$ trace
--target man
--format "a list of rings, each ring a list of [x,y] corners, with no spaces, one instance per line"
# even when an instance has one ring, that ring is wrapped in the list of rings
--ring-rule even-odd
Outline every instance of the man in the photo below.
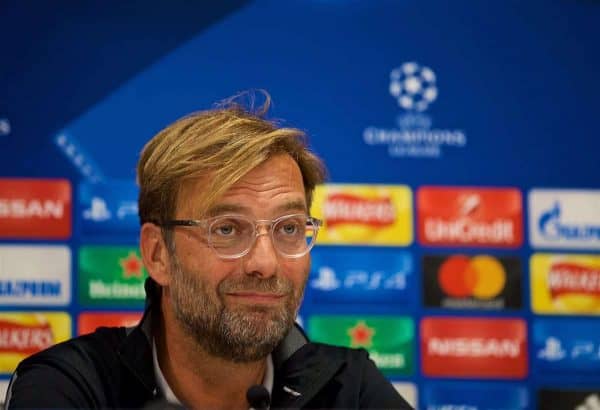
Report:
[[[294,323],[309,273],[310,255],[321,222],[309,216],[313,189],[324,179],[324,169],[319,159],[306,148],[302,131],[280,127],[262,118],[269,106],[268,95],[265,106],[255,114],[231,101],[225,106],[182,118],[156,135],[143,149],[138,168],[141,255],[150,278],[146,281],[147,309],[139,325],[134,328],[100,328],[94,333],[60,344],[23,361],[15,372],[7,397],[7,408],[37,407],[86,408],[137,408],[149,406],[179,405],[196,409],[229,409],[278,408],[410,408],[373,364],[365,351],[310,343]]]

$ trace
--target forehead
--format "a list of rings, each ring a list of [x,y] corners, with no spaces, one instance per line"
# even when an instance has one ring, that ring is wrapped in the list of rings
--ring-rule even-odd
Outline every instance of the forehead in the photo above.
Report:
[[[199,214],[193,210],[203,209],[204,216],[212,216],[225,213],[239,213],[256,215],[279,214],[289,211],[308,212],[307,208],[303,180],[299,166],[293,158],[286,154],[280,154],[272,157],[251,170],[228,189],[206,209],[206,204],[201,201],[206,196],[207,182],[210,176],[200,178],[192,182],[180,198],[178,209],[186,213]]]

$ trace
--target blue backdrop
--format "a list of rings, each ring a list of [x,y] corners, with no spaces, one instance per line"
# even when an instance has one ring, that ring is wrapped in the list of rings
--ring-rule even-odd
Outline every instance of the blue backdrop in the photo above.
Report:
[[[600,4],[596,1],[453,1],[263,0],[259,1],[82,3],[68,5],[6,1],[0,5],[1,62],[0,67],[0,177],[67,178],[73,186],[74,234],[62,242],[72,249],[73,296],[77,285],[77,248],[92,244],[136,244],[136,218],[125,211],[119,223],[94,225],[82,215],[94,196],[102,195],[113,212],[137,195],[133,183],[138,155],[144,143],[160,129],[188,112],[209,108],[217,101],[249,88],[266,88],[274,100],[271,115],[308,132],[311,147],[327,162],[331,183],[406,185],[415,193],[421,186],[516,187],[523,193],[524,245],[508,250],[490,248],[484,252],[521,259],[521,303],[516,310],[426,308],[421,295],[424,284],[421,263],[424,254],[478,253],[473,247],[426,247],[417,241],[416,215],[412,221],[414,240],[406,247],[323,245],[314,252],[320,266],[337,264],[338,271],[379,270],[387,280],[396,271],[407,270],[405,292],[395,299],[391,289],[370,295],[359,287],[332,301],[318,287],[309,292],[301,315],[305,323],[314,315],[326,314],[403,316],[413,318],[414,369],[390,379],[415,384],[420,408],[462,403],[477,408],[537,408],[557,389],[600,391],[600,376],[593,364],[578,362],[562,367],[539,367],[534,363],[546,340],[543,334],[568,321],[576,332],[599,343],[598,319],[578,316],[546,317],[532,330],[537,317],[531,306],[529,259],[534,252],[527,225],[527,197],[531,189],[581,189],[597,194],[600,187],[600,144],[598,140],[600,49]],[[529,334],[529,366],[525,377],[508,378],[430,377],[422,370],[419,322],[424,316],[474,316],[524,318]],[[74,298],[69,305],[56,309],[69,312],[75,325],[78,314],[87,309]],[[598,255],[598,238],[575,252]],[[5,238],[3,244],[56,242]],[[39,310],[41,306],[17,307],[7,303],[1,310]],[[600,227],[600,206],[590,213]],[[423,87],[411,90],[411,78]],[[473,393],[473,399],[457,393],[465,390]],[[573,253],[568,246],[558,251]]]

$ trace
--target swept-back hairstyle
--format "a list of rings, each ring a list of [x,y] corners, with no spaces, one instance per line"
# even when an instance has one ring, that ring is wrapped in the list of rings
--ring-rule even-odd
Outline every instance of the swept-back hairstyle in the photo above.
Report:
[[[265,119],[270,106],[270,95],[264,91],[260,91],[266,100],[258,108],[254,108],[255,92],[242,93],[224,101],[214,109],[193,113],[178,120],[155,135],[143,148],[137,168],[137,180],[140,190],[138,204],[141,223],[150,222],[161,224],[173,218],[176,210],[178,194],[184,182],[193,178],[210,175],[202,201],[197,217],[210,208],[219,197],[248,172],[274,155],[283,153],[288,154],[296,161],[302,174],[307,204],[310,208],[314,187],[325,180],[325,169],[321,160],[308,149],[304,132],[294,128],[280,127],[276,122]]]

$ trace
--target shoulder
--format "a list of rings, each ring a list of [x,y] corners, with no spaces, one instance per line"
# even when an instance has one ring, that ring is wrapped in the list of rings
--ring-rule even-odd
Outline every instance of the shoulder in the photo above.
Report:
[[[106,381],[115,376],[115,369],[118,369],[118,350],[119,346],[126,336],[126,328],[99,328],[96,332],[82,336],[60,343],[27,358],[19,364],[13,376],[9,390],[10,403],[8,407],[35,407],[55,402],[58,406],[71,407],[89,407],[97,401],[101,401],[104,394]]]
[[[308,343],[290,358],[299,366],[318,368],[322,370],[328,368],[335,369],[330,378],[330,382],[335,380],[337,405],[345,407],[380,408],[411,409],[410,405],[402,398],[382,372],[378,369],[366,350],[361,348],[348,348],[319,343]],[[327,392],[331,395],[332,391]]]
[[[34,365],[47,364],[58,362],[63,366],[67,366],[71,365],[80,369],[95,363],[105,363],[113,358],[116,359],[119,345],[126,337],[126,328],[112,328],[102,327],[92,333],[74,338],[64,342],[55,345],[47,349],[37,353],[27,358],[20,363],[18,370],[22,371],[26,368]]]
[[[325,359],[338,361],[342,361],[356,365],[363,365],[369,361],[369,356],[367,350],[360,348],[350,348],[315,342],[309,342],[299,351],[308,356],[312,356],[318,360]]]

